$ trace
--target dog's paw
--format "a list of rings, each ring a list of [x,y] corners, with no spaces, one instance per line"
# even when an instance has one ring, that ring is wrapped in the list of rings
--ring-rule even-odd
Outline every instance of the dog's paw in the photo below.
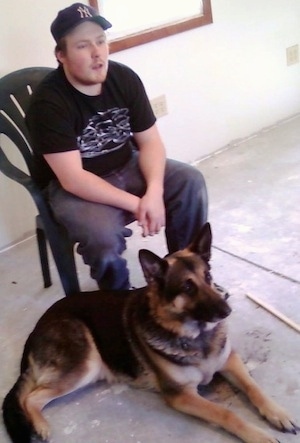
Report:
[[[251,430],[248,430],[246,435],[242,437],[242,440],[246,443],[280,443],[280,441],[270,434],[269,434],[265,432],[261,429],[257,427],[251,426]]]
[[[285,410],[274,402],[268,402],[264,407],[260,408],[260,414],[270,423],[278,429],[283,432],[288,432],[296,434],[300,429]]]
[[[39,422],[34,424],[36,425],[34,426],[36,435],[43,441],[49,441],[50,437],[50,429],[48,424],[46,420],[39,420]]]

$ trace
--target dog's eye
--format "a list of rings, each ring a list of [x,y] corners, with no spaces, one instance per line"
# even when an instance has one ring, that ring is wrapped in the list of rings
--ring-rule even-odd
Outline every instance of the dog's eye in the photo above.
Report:
[[[194,282],[190,279],[189,279],[185,281],[182,286],[182,292],[189,295],[193,295],[194,294],[196,290],[196,286]]]
[[[212,279],[211,275],[209,271],[205,271],[204,278],[205,278],[205,282],[210,285],[212,281]]]

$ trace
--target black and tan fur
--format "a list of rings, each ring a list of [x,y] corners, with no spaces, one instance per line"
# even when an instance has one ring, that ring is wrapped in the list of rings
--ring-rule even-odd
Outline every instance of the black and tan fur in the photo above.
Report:
[[[49,434],[49,427],[40,410],[50,401],[100,379],[110,382],[127,382],[133,386],[155,389],[160,392],[167,404],[180,411],[218,425],[248,443],[275,443],[279,441],[275,438],[226,409],[203,398],[197,392],[198,384],[208,384],[216,372],[221,373],[244,392],[263,417],[281,431],[295,433],[298,428],[285,411],[264,394],[248,373],[238,354],[232,350],[226,328],[226,319],[231,310],[227,302],[214,287],[210,273],[211,230],[209,224],[205,224],[195,241],[187,248],[162,259],[147,250],[141,250],[139,256],[147,284],[144,288],[128,291],[98,291],[79,294],[60,300],[47,310],[38,322],[26,343],[21,364],[21,373],[16,383],[4,400],[3,411],[5,425],[13,443],[29,443],[33,431],[47,441]]]

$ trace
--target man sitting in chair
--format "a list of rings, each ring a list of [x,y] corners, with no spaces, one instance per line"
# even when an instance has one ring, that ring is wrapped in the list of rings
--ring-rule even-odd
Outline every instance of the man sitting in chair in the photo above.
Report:
[[[91,275],[97,282],[100,288],[125,289],[130,287],[129,272],[122,254],[126,247],[127,224],[137,219],[143,236],[156,235],[164,226],[168,249],[170,253],[187,246],[201,226],[206,222],[208,202],[205,182],[201,173],[193,166],[165,158],[165,149],[156,125],[156,121],[143,85],[138,75],[125,65],[109,60],[109,49],[105,32],[112,25],[91,7],[80,3],[76,3],[59,12],[50,29],[56,42],[55,54],[60,66],[43,80],[33,95],[26,122],[30,132],[37,168],[37,182],[44,188],[55,217],[59,223],[65,226],[72,241],[78,244],[78,251],[91,269]]]

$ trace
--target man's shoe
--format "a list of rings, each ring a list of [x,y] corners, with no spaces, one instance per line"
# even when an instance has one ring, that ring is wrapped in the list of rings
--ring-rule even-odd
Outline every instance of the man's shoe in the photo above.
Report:
[[[220,294],[224,300],[226,300],[230,297],[230,293],[223,287],[222,286],[217,284],[214,281],[214,286],[215,288]]]

